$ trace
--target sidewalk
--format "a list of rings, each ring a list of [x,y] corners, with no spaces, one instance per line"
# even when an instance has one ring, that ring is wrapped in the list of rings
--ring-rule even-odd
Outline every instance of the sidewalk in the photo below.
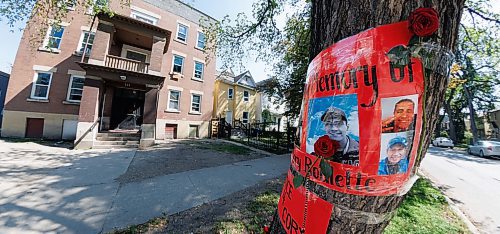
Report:
[[[153,177],[136,182],[120,183],[115,179],[126,172],[136,155],[136,150],[102,150],[74,151],[37,145],[33,143],[13,143],[0,140],[0,233],[105,233],[117,228],[124,228],[130,225],[143,223],[155,217],[176,213],[228,195],[254,185],[263,180],[274,178],[286,172],[290,162],[290,156],[272,156],[218,166]]]
[[[269,157],[236,163],[222,166],[184,172],[154,178],[137,183],[131,183],[121,186],[113,200],[113,204],[105,219],[102,231],[106,232],[110,231],[114,228],[122,228],[130,225],[143,223],[155,217],[165,215],[170,215],[228,195],[254,185],[262,180],[274,178],[286,172],[289,166],[290,161],[289,157],[282,156]]]

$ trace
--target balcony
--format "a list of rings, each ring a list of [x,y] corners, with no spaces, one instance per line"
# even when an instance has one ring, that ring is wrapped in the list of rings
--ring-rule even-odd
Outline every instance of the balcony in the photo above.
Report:
[[[131,59],[115,56],[107,54],[105,61],[105,66],[107,67],[129,71],[141,73],[146,73],[146,75],[149,71],[149,63],[147,63]]]
[[[163,82],[165,77],[160,74],[163,64],[162,59],[168,48],[171,32],[165,29],[122,15],[116,15],[112,17],[105,15],[98,15],[99,22],[98,22],[93,45],[88,61],[82,63],[78,63],[82,68],[86,70],[87,75],[115,82],[157,85]]]

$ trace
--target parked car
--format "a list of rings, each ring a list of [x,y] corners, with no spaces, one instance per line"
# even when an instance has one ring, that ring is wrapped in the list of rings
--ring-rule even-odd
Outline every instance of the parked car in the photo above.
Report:
[[[499,156],[500,158],[500,142],[492,141],[479,141],[475,144],[471,145],[469,145],[468,149],[468,153],[472,155],[479,155],[480,157],[489,156]]]
[[[446,147],[453,148],[454,146],[454,144],[452,140],[448,138],[444,137],[438,137],[432,141],[432,145],[434,146],[441,147]]]

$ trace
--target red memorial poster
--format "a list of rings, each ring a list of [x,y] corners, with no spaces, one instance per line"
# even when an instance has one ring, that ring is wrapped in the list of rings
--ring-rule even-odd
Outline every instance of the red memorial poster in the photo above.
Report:
[[[297,228],[307,227],[304,233],[325,233],[334,206],[316,195],[305,186],[295,188],[292,181],[295,174],[305,176],[309,170],[308,182],[326,189],[354,195],[381,196],[395,194],[402,190],[409,179],[416,157],[420,139],[422,124],[422,97],[424,90],[424,83],[422,62],[414,57],[406,66],[395,65],[389,60],[388,52],[395,47],[408,45],[412,35],[408,29],[408,22],[404,21],[371,29],[337,42],[320,53],[309,65],[303,104],[300,146],[296,147],[291,158],[291,167],[280,200],[278,210],[282,225],[288,233],[299,233]],[[325,136],[337,142],[340,148],[327,162],[334,171],[328,179],[322,174],[314,145],[318,139]],[[315,225],[308,225],[309,220],[314,220]]]

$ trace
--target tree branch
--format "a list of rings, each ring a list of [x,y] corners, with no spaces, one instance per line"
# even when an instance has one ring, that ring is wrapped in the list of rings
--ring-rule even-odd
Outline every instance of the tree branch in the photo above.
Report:
[[[262,24],[267,17],[267,15],[266,17],[268,11],[272,10],[272,0],[267,0],[267,5],[264,11],[259,17],[258,22],[257,22],[249,27],[248,29],[238,35],[234,36],[233,35],[229,35],[229,37],[236,39],[242,38],[243,37],[247,34],[254,30],[260,25]]]
[[[500,20],[498,19],[493,18],[483,15],[482,13],[475,10],[469,7],[465,7],[469,12],[474,14],[485,20],[493,22],[497,24],[500,24]],[[472,14],[471,15],[472,17]]]

